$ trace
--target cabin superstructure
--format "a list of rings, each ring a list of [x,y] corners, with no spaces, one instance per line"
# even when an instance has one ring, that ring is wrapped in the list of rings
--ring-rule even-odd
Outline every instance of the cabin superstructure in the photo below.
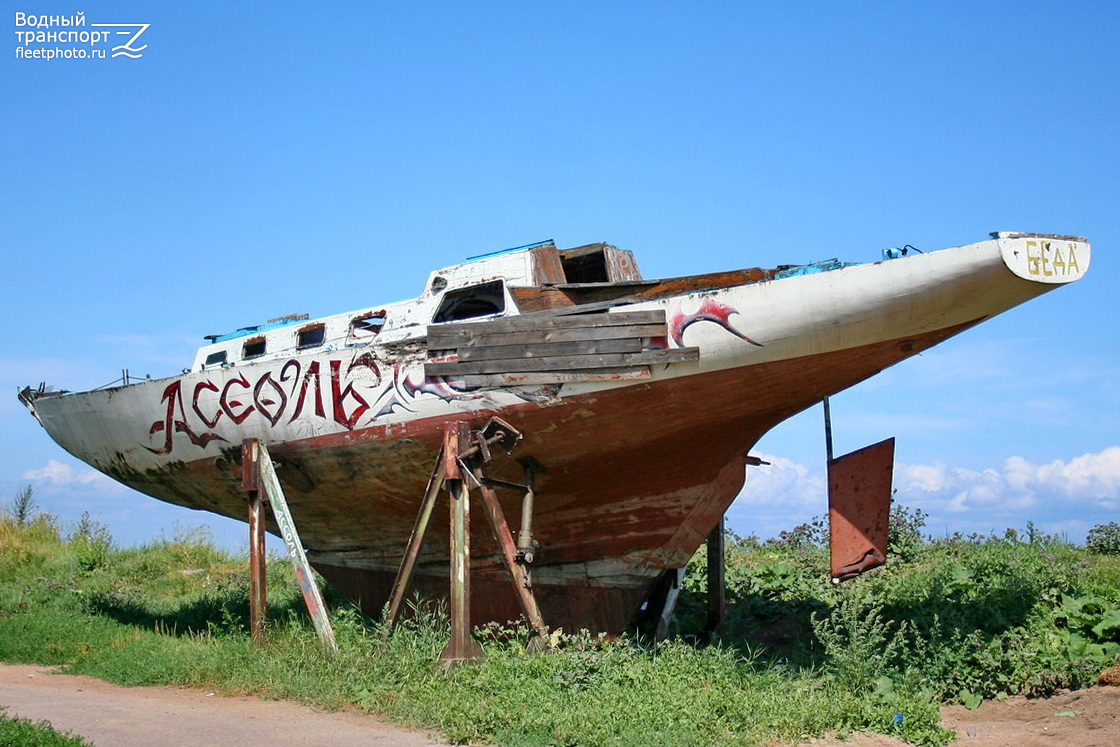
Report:
[[[282,357],[302,352],[364,347],[374,343],[398,343],[424,337],[427,325],[501,316],[519,310],[516,289],[624,284],[642,281],[633,253],[602,242],[559,250],[551,240],[474,257],[463,263],[432,272],[421,294],[415,300],[312,319],[303,313],[268,320],[265,324],[242,328],[229,334],[207,336],[210,342],[199,350],[191,370],[199,371]]]

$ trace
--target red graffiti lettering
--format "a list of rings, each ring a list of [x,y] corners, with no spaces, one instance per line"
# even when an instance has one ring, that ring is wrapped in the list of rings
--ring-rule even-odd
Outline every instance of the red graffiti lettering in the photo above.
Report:
[[[323,403],[319,374],[320,367],[318,361],[313,361],[309,365],[306,373],[303,378],[294,410],[289,422],[293,422],[302,413],[309,386],[314,385],[314,413],[320,417],[325,417],[325,411]],[[286,376],[289,366],[295,366],[293,380],[298,380],[300,365],[297,361],[291,360],[283,368],[281,374],[281,381],[287,381],[288,377]]]
[[[192,405],[193,410],[208,428],[215,428],[223,413],[221,409],[216,410],[213,418],[208,418],[199,408],[199,398],[202,390],[207,390],[215,392],[219,391],[218,387],[209,380],[196,384],[193,394]]]
[[[211,433],[195,434],[188,425],[182,394],[181,381],[176,381],[169,385],[164,391],[161,401],[167,402],[167,410],[164,420],[154,421],[150,429],[149,436],[162,431],[165,435],[165,441],[161,448],[144,447],[156,454],[168,454],[172,450],[174,433],[185,433],[194,445],[204,448],[213,440],[226,440],[216,434]]]
[[[258,380],[254,388],[254,403],[257,410],[274,426],[278,423],[288,400],[287,395],[281,387],[272,377],[270,373],[266,374]],[[279,399],[273,399],[265,388],[267,384]]]
[[[229,398],[230,389],[236,384],[245,389],[249,389],[250,385],[243,375],[237,378],[233,378],[228,381],[222,390],[220,401],[222,409],[229,418],[236,424],[241,424],[255,409],[252,405],[248,405],[240,401]],[[245,408],[237,413],[234,412],[234,408]]]
[[[353,384],[348,382],[344,389],[341,385],[341,361],[333,360],[330,362],[332,393],[334,420],[348,429],[352,429],[362,415],[370,409],[369,405],[365,399],[353,389]],[[352,398],[356,401],[357,405],[349,415],[346,414],[345,402],[346,398]]]

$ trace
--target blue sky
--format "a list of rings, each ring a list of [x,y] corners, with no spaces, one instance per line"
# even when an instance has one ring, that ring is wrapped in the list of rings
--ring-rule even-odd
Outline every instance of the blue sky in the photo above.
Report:
[[[930,531],[999,531],[1028,522],[1080,541],[1089,527],[1120,516],[1120,347],[1117,343],[1120,133],[1120,6],[1107,2],[785,3],[675,2],[176,3],[107,2],[85,8],[87,23],[149,23],[140,59],[18,59],[15,14],[75,16],[80,8],[49,0],[5,1],[9,45],[0,70],[3,175],[0,185],[0,306],[8,323],[0,367],[0,503],[31,483],[42,508],[72,522],[86,509],[128,544],[207,522],[226,543],[242,543],[244,528],[138,496],[91,472],[56,446],[15,400],[16,387],[45,381],[74,391],[111,382],[122,370],[162,377],[189,366],[202,337],[290,313],[324,314],[415,296],[430,270],[478,253],[553,238],[562,246],[605,240],[636,252],[646,278],[821,260],[876,261],[883,247],[911,244],[927,250],[982,240],[994,229],[1087,234],[1096,250],[1088,277],[1007,314],[833,399],[838,454],[895,434],[899,499],[930,512]],[[736,532],[769,535],[825,510],[823,435],[819,408],[781,425],[755,449],[774,463],[749,475],[747,489],[728,515]]]

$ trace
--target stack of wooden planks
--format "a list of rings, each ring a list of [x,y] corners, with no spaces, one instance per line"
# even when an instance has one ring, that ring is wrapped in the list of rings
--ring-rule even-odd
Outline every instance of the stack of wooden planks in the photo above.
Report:
[[[533,313],[481,322],[459,322],[430,325],[428,329],[428,361],[425,365],[425,374],[430,377],[445,377],[470,388],[555,384],[649,378],[651,365],[696,361],[699,357],[699,347],[667,349],[665,310],[613,312],[604,312],[564,315]]]

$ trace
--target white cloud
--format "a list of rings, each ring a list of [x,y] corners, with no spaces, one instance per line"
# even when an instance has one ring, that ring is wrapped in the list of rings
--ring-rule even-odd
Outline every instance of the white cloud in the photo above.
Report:
[[[949,512],[961,512],[983,508],[997,508],[1010,511],[1027,509],[1045,502],[1112,510],[1120,508],[1120,447],[1109,447],[1100,452],[1082,455],[1068,461],[1056,460],[1046,464],[1035,464],[1019,456],[1008,458],[1000,469],[972,470],[949,467],[940,461],[930,465],[896,465],[895,484],[901,500],[917,504],[938,506]]]
[[[24,480],[44,483],[53,487],[93,486],[102,489],[109,489],[116,491],[123,489],[118,483],[105,475],[92,469],[83,467],[76,467],[51,459],[45,467],[25,471],[20,477]]]
[[[1092,523],[1110,520],[1111,513],[1120,510],[1120,446],[1115,446],[1067,460],[1038,464],[1017,456],[1007,459],[1000,467],[978,470],[952,467],[940,461],[929,464],[896,464],[894,483],[900,503],[920,508],[930,514],[929,528],[934,531],[999,531],[1010,525],[1022,526],[1031,519],[1049,532],[1066,533],[1077,540]],[[773,464],[749,469],[745,487],[727,514],[735,531],[771,536],[827,511],[825,469],[816,470],[780,457],[762,456]]]
[[[746,485],[738,500],[746,505],[779,505],[796,508],[809,506],[818,503],[826,494],[826,483],[823,474],[815,473],[805,466],[784,458],[764,454],[759,456],[762,460],[770,463],[748,469]]]
[[[773,536],[827,510],[827,488],[824,475],[794,461],[765,454],[757,455],[769,464],[747,468],[746,482],[743,490],[728,511],[727,518],[732,529],[743,534],[755,533],[764,536]]]

